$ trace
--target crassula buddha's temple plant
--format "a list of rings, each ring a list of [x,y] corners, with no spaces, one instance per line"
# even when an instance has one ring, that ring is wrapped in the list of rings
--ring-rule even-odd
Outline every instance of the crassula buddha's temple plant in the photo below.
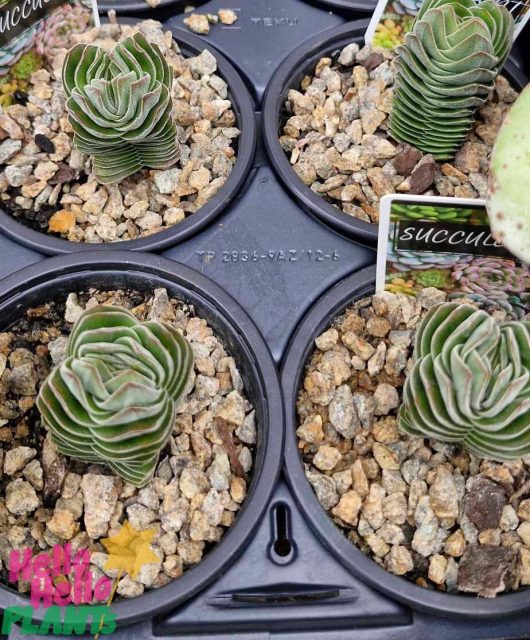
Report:
[[[530,87],[526,87],[508,113],[497,137],[492,156],[487,204],[491,228],[495,239],[503,244],[516,256],[530,265]]]
[[[484,457],[499,460],[516,458],[530,453],[530,321],[512,321],[499,324],[491,315],[468,304],[446,303],[430,309],[418,330],[414,355],[415,363],[405,383],[399,417],[400,428],[411,434],[460,444],[471,452]]]
[[[140,32],[119,42],[110,53],[98,46],[78,44],[68,53],[63,70],[63,81],[67,97],[67,109],[70,122],[74,130],[74,144],[79,152],[93,156],[93,172],[102,184],[109,184],[119,181],[145,167],[155,169],[167,169],[175,163],[180,152],[176,140],[176,126],[173,120],[171,91],[173,79],[172,71],[157,46],[148,42]]]
[[[139,322],[127,311],[118,307],[98,306],[85,312],[74,327],[68,341],[66,360],[54,369],[42,386],[37,402],[37,406],[59,452],[86,462],[105,463],[116,473],[135,486],[144,486],[153,475],[161,451],[169,439],[174,423],[177,406],[185,393],[193,361],[192,349],[186,339],[174,328],[168,324],[156,321]]]
[[[390,132],[396,140],[410,144],[438,159],[451,159],[463,142],[474,121],[476,108],[484,103],[493,87],[495,78],[504,64],[511,48],[514,31],[513,18],[506,8],[491,0],[485,0],[478,4],[473,0],[426,0],[417,16],[412,31],[407,34],[404,45],[398,47],[396,91],[390,121]]]

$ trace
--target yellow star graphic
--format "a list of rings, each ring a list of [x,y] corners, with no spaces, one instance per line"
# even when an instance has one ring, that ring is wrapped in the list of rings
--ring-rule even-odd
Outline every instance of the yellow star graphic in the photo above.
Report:
[[[141,568],[145,564],[159,562],[159,557],[152,551],[151,544],[155,534],[155,530],[138,531],[127,521],[125,521],[119,532],[114,536],[101,540],[109,555],[104,567],[105,570],[117,569],[130,575],[132,579],[136,578]]]

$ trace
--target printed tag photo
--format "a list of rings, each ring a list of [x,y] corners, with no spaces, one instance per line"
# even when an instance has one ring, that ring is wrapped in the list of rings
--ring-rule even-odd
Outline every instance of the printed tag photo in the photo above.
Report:
[[[52,59],[52,54],[57,48],[62,48],[72,32],[82,32],[91,27],[99,25],[99,20],[96,0],[0,0],[0,107],[6,107],[14,102],[16,93],[22,94],[26,91],[31,74],[45,66],[46,59]]]
[[[379,0],[370,21],[365,37],[366,44],[391,49],[403,43],[407,32],[411,30],[415,18],[419,12],[424,0]],[[524,26],[530,18],[530,0],[496,0],[499,5],[506,6],[514,18],[515,22],[515,39],[521,33]]]
[[[530,310],[530,270],[501,245],[493,241],[484,202],[480,200],[436,197],[391,195],[384,197],[381,202],[377,263],[377,290],[416,296],[425,287],[435,287],[448,293],[448,299],[467,298],[477,301],[490,310],[503,309],[514,317],[521,317]]]

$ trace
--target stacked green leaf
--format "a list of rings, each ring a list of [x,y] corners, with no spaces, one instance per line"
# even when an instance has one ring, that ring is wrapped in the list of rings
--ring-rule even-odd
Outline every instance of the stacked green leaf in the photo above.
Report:
[[[93,156],[93,170],[100,182],[107,184],[119,181],[145,167],[156,169],[167,169],[178,160],[179,151],[176,139],[176,126],[173,119],[171,91],[173,79],[172,72],[157,45],[149,43],[140,32],[120,42],[110,53],[95,45],[77,45],[68,53],[63,70],[63,81],[67,96],[67,108],[70,122],[74,130],[74,143],[79,152]]]
[[[134,486],[143,486],[152,477],[161,451],[168,441],[174,424],[177,406],[185,393],[193,361],[192,349],[185,338],[171,325],[155,321],[140,322],[126,310],[117,307],[99,306],[85,312],[77,322],[68,340],[66,361],[54,369],[41,388],[37,403],[38,408],[57,448],[61,453],[87,462],[104,463]]]
[[[398,48],[396,90],[393,109],[390,118],[390,132],[396,140],[410,144],[441,159],[451,158],[464,140],[474,121],[476,108],[484,103],[494,85],[494,81],[509,54],[514,34],[514,21],[508,10],[492,0],[485,0],[477,4],[472,0],[426,0],[415,21],[413,29],[406,37],[405,44]]]
[[[404,386],[403,401],[399,415],[400,426],[408,433],[448,442],[459,443],[473,453],[485,457],[499,460],[516,458],[530,453],[530,321],[511,321],[500,324],[489,314],[468,304],[446,303],[432,308],[421,324],[416,337],[415,362]]]

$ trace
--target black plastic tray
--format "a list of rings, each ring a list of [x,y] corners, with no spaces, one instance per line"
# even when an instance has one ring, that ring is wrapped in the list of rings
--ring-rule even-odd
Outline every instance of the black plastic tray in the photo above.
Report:
[[[490,640],[530,638],[530,625],[526,613],[503,618],[486,611],[487,619],[469,620],[481,602],[462,596],[462,611],[446,616],[422,612],[420,603],[391,596],[389,589],[356,570],[354,548],[331,549],[334,537],[323,539],[324,528],[315,525],[315,499],[305,501],[304,491],[292,494],[296,484],[289,473],[290,485],[281,479],[260,523],[245,551],[208,586],[170,612],[117,631],[110,637],[120,640],[169,640],[173,638],[220,640],[396,640]],[[319,300],[329,300],[329,312],[340,309],[351,297],[370,290],[376,253],[333,230],[301,208],[276,175],[259,140],[252,170],[236,198],[213,223],[182,243],[165,250],[163,256],[193,268],[208,277],[239,302],[261,331],[279,368],[288,348],[303,362],[308,346],[299,336],[311,325]],[[282,61],[304,41],[353,19],[368,17],[358,9],[373,10],[372,0],[241,0],[237,3],[213,0],[200,8],[213,14],[220,8],[233,8],[240,17],[234,25],[214,25],[203,43],[215,47],[236,67],[253,96],[256,121],[261,132],[261,105],[266,86]],[[45,259],[44,255],[0,235],[0,278]],[[187,33],[179,4],[140,16],[164,19],[173,13],[165,25]],[[284,361],[285,399],[291,398],[288,388],[298,374]],[[9,640],[28,638],[14,629]],[[341,4],[336,13],[330,8]]]

